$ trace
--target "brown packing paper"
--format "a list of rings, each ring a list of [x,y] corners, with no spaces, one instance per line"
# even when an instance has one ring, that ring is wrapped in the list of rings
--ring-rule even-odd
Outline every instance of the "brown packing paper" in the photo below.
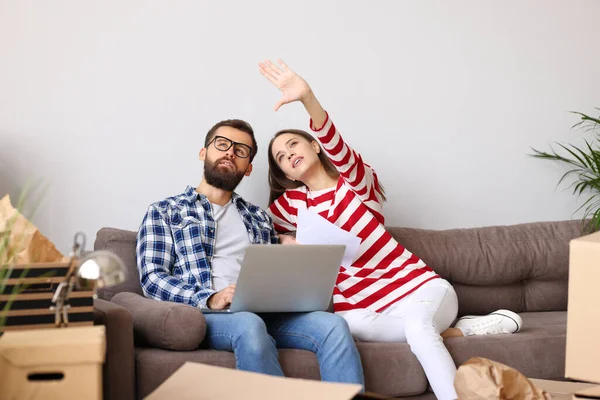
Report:
[[[68,260],[56,248],[52,242],[45,236],[41,234],[36,226],[30,222],[12,206],[8,195],[5,195],[0,201],[0,238],[5,235],[9,235],[8,248],[0,254],[0,265],[11,264],[18,264],[42,262],[59,262]]]
[[[477,357],[470,359],[458,368],[454,384],[459,400],[473,400],[477,399],[500,400],[506,399],[519,400],[547,400],[552,398],[549,394],[536,386],[518,371],[503,364],[486,359]]]

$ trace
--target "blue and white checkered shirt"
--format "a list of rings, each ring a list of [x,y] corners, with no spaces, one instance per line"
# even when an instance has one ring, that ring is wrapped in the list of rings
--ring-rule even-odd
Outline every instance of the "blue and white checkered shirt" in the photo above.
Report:
[[[203,309],[207,308],[207,298],[215,292],[212,285],[211,265],[216,241],[215,226],[211,205],[206,196],[197,193],[193,187],[188,186],[183,193],[150,205],[138,231],[136,251],[142,289],[146,296],[157,300],[179,302]],[[234,192],[232,199],[248,232],[250,244],[278,244],[278,237],[273,227],[272,220],[264,210],[245,201]]]

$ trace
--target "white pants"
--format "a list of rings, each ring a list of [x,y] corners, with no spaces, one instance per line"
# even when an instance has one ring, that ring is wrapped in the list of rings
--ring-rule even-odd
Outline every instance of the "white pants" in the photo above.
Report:
[[[348,323],[353,336],[360,341],[395,342],[407,342],[422,366],[436,396],[440,400],[456,399],[457,397],[453,384],[456,373],[456,367],[439,334],[449,328],[457,316],[458,308],[458,302],[456,294],[451,285],[445,280],[438,278],[426,283],[406,297],[379,313],[365,309],[352,310],[339,313]]]

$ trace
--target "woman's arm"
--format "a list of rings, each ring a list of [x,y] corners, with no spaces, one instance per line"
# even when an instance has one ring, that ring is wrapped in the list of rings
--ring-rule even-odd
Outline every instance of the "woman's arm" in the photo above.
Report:
[[[297,217],[297,208],[293,207],[290,202],[285,193],[278,198],[271,204],[267,210],[267,212],[272,219],[275,231],[281,236],[281,234],[295,234]]]
[[[361,156],[345,142],[326,112],[321,105],[306,81],[292,70],[283,61],[278,60],[279,66],[267,61],[259,63],[261,73],[282,92],[282,97],[274,107],[277,111],[281,106],[298,100],[303,104],[311,119],[310,126],[331,161],[345,181],[360,198],[364,202],[374,202],[379,203],[379,207],[374,204],[366,204],[374,208],[380,208],[384,198],[377,176],[374,171],[368,164],[364,163]]]

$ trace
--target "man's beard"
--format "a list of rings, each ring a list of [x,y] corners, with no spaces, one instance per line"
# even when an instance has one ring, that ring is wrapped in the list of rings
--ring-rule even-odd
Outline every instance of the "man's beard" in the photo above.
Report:
[[[246,173],[244,171],[237,173],[232,169],[225,167],[220,167],[219,163],[225,159],[222,158],[212,162],[205,160],[204,167],[204,177],[207,183],[216,188],[227,191],[234,191]],[[232,165],[233,161],[231,161]]]

